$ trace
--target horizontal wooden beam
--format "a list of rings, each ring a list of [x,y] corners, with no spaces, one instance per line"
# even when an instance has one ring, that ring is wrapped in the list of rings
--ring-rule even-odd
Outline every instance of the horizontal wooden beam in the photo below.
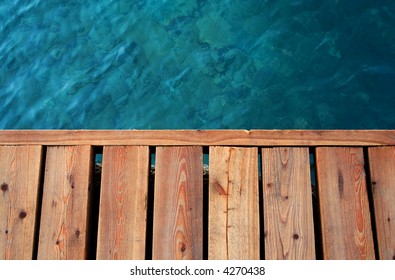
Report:
[[[207,146],[219,145],[246,146],[376,146],[395,145],[395,130],[0,130],[0,145],[92,145],[96,146],[109,145],[139,145],[162,146],[196,145]]]

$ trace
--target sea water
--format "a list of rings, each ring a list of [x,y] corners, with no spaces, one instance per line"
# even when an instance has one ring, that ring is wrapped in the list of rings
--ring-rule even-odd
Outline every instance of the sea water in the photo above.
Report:
[[[2,0],[0,6],[0,129],[217,129],[221,128],[266,129],[395,129],[395,0],[358,0],[343,1],[327,0],[320,1],[312,0],[109,0],[105,1],[81,0]]]

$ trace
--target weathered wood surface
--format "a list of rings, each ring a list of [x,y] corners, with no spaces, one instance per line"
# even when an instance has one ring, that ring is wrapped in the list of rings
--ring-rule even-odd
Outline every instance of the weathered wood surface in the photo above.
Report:
[[[364,166],[363,148],[357,148],[345,147],[343,148],[335,147],[329,148],[317,148],[316,153],[320,208],[324,259],[374,259],[375,257],[367,193]]]
[[[210,259],[260,259],[261,250],[265,249],[265,259],[314,259],[314,241],[310,180],[308,161],[308,147],[316,150],[317,181],[320,210],[316,218],[321,224],[321,238],[324,259],[375,259],[373,239],[377,237],[377,255],[382,259],[395,259],[395,202],[395,130],[359,131],[237,130],[85,131],[26,131],[0,131],[0,259],[29,259],[36,256],[40,259],[83,259],[95,253],[88,246],[93,246],[99,259],[144,259],[152,244],[153,259],[201,259],[205,249]],[[90,215],[91,192],[89,188],[93,164],[92,145],[104,146],[102,182],[100,199],[94,200],[94,215]],[[153,194],[148,191],[149,157],[149,146],[157,146],[157,162],[155,180],[153,203],[154,213],[147,213],[147,196]],[[208,217],[203,217],[202,146],[210,146],[210,164],[208,196]],[[263,201],[259,202],[258,169],[258,147],[262,149],[262,193]],[[372,187],[373,203],[369,206],[365,171],[368,167],[370,172],[368,187]],[[367,147],[369,162],[364,163],[363,147]],[[206,240],[203,230],[208,221],[208,235]],[[154,217],[151,229],[151,219],[147,220],[147,214]],[[374,218],[375,223],[371,223],[370,209]],[[205,240],[209,248],[203,248]]]
[[[281,147],[277,148],[262,148],[262,168],[264,215],[265,259],[271,259],[275,260],[284,259],[315,259],[315,249],[312,201],[312,193],[310,175],[309,152],[308,148],[298,148]]]
[[[203,258],[203,170],[202,147],[158,147],[156,150],[156,163],[155,178],[154,211],[153,242],[153,259],[198,260]]]
[[[45,170],[39,240],[38,253],[38,259],[85,259],[87,255],[87,243],[89,190],[91,175],[91,170],[92,150],[90,146],[56,146],[52,147],[48,147]]]
[[[2,130],[0,133],[0,144],[21,145],[27,144],[50,145],[148,145],[152,146],[165,145],[196,145],[261,146],[360,146],[395,145],[395,130],[128,130],[26,130]]]
[[[377,147],[368,149],[371,180],[371,185],[372,189],[375,213],[376,229],[377,233],[379,254],[380,259],[386,259],[395,260],[395,147]]]
[[[0,259],[27,260],[32,259],[33,253],[34,236],[36,224],[36,212],[39,186],[42,151],[42,146],[0,146],[0,182],[1,186],[0,203]]]
[[[103,157],[101,191],[98,234],[97,251],[97,259],[145,259],[146,229],[147,205],[149,161],[149,146],[105,146],[103,150]]]
[[[209,259],[260,259],[259,207],[258,176],[258,148],[218,147],[210,147],[209,156],[209,239],[209,244],[208,255]]]

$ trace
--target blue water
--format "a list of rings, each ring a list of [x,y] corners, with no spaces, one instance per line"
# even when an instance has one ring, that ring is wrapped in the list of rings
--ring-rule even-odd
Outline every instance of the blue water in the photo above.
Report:
[[[104,129],[246,128],[353,129],[395,129],[395,1],[276,0],[183,0],[115,0],[111,1],[73,0],[2,0],[0,6],[0,129]]]

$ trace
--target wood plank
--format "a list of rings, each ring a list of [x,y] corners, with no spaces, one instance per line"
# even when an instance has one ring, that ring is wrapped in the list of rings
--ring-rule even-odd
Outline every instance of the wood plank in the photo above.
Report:
[[[27,260],[32,259],[33,253],[34,236],[36,224],[36,212],[39,186],[41,162],[42,158],[42,146],[0,146],[0,181],[1,187],[0,210],[0,259]]]
[[[209,154],[209,249],[209,259],[260,259],[259,222],[258,162],[258,148],[218,147],[210,147]]]
[[[280,147],[278,148],[262,148],[262,169],[264,209],[265,247],[265,259],[271,259],[276,260],[281,259],[296,260],[315,259],[314,225],[313,221],[312,194],[310,175],[310,171],[309,152],[308,148],[296,148]]]
[[[2,130],[0,133],[0,145],[29,145],[33,144],[46,145],[146,145],[155,146],[168,145],[175,146],[196,145],[261,146],[366,146],[395,145],[395,130],[128,130],[18,130]]]
[[[119,259],[145,259],[147,203],[149,162],[149,146],[105,146],[103,149],[103,161],[99,220],[97,254],[97,259],[110,259],[114,260]]]
[[[377,235],[378,239],[379,259],[384,259],[395,260],[395,147],[377,147],[368,149],[372,191],[374,204]]]
[[[362,148],[354,148],[350,147],[336,148],[323,147],[316,149],[317,173],[320,207],[324,259],[374,259],[375,257],[371,228],[370,213],[368,201],[365,176],[363,152]]]
[[[155,190],[153,240],[153,259],[194,260],[203,259],[203,170],[202,147],[191,147],[158,147],[156,151]]]
[[[38,259],[50,259],[54,260],[59,259],[63,260],[68,259],[85,259],[87,255],[88,219],[88,208],[90,188],[91,172],[92,150],[90,146],[54,146],[47,149],[41,218],[39,238]]]

